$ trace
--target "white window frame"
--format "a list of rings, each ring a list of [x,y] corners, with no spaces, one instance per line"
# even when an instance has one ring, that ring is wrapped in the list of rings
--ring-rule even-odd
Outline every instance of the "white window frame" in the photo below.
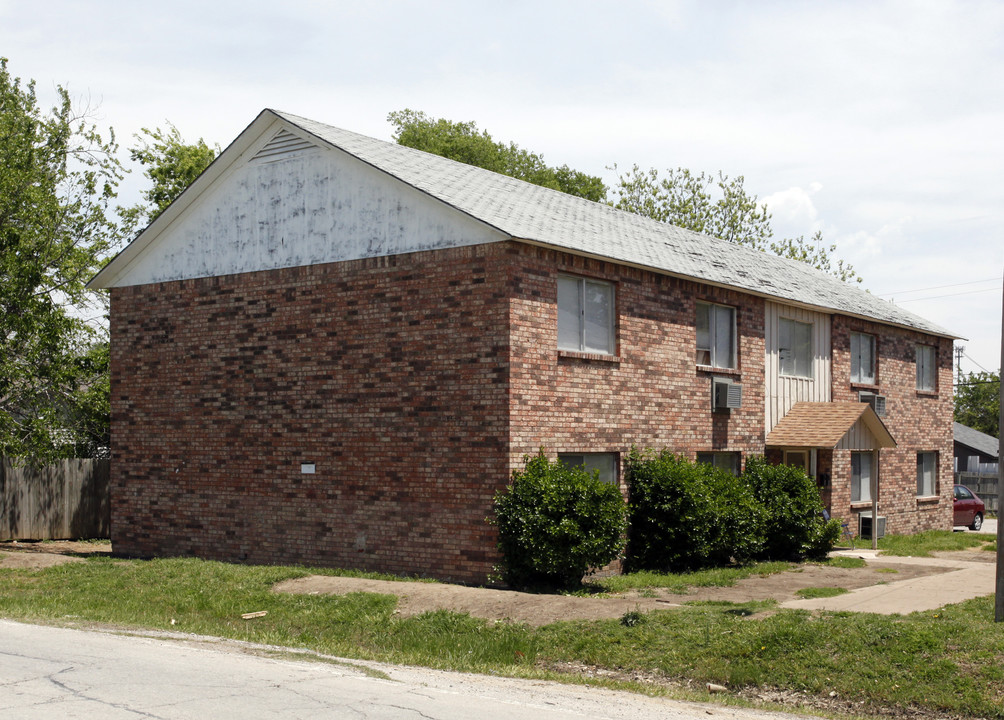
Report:
[[[598,473],[600,481],[619,486],[619,453],[594,453],[560,452],[557,459],[568,467],[582,467],[588,474]]]
[[[936,390],[936,350],[934,346],[920,344],[916,346],[916,389],[922,391],[928,391],[932,392]]]
[[[697,463],[707,464],[739,477],[741,469],[741,453],[737,451],[717,451],[713,452],[697,452]]]
[[[814,358],[813,337],[813,324],[783,317],[779,318],[778,335],[779,369],[780,374],[784,376],[807,378],[813,378],[813,362]],[[807,338],[803,338],[806,342],[802,345],[795,346],[799,339],[794,337],[795,331],[803,329],[807,332]],[[800,351],[804,351],[806,355],[800,362]]]
[[[695,360],[697,365],[725,369],[735,369],[737,365],[736,307],[700,301],[696,305],[695,329],[696,337],[696,355]],[[724,344],[727,348],[728,357],[720,358],[720,350]],[[702,331],[701,315],[703,311],[706,319],[707,329]],[[724,331],[729,335],[723,340],[721,336]],[[702,338],[702,332],[706,333],[706,337]]]
[[[938,468],[938,452],[917,452],[917,497],[931,497],[936,496],[937,492]]]
[[[614,355],[616,351],[615,324],[615,291],[613,283],[577,276],[560,274],[558,278],[557,305],[558,315],[558,350]],[[597,292],[605,299],[605,307],[599,303],[590,303],[590,293]]]
[[[850,378],[851,382],[876,385],[876,339],[874,335],[852,331],[850,335]]]
[[[851,452],[851,502],[870,502],[876,489],[877,469],[877,460],[874,451]],[[862,463],[865,458],[869,459],[867,463]],[[867,469],[867,475],[863,473]],[[867,468],[862,466],[867,464]]]

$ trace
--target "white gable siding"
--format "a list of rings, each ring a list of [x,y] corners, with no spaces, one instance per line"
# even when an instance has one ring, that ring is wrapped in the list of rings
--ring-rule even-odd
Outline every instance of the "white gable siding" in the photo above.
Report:
[[[837,445],[837,449],[859,451],[876,450],[882,447],[875,437],[862,420],[858,420],[850,429]]]
[[[280,160],[241,162],[205,193],[117,276],[112,285],[123,286],[315,264],[490,242],[502,239],[501,233],[338,150],[302,147]]]
[[[765,400],[765,433],[769,434],[780,419],[799,401],[831,402],[831,324],[829,315],[767,301],[765,305],[765,375],[766,379]],[[813,354],[811,376],[807,378],[782,376],[780,370],[779,337],[779,322],[782,317],[813,325],[812,338]]]

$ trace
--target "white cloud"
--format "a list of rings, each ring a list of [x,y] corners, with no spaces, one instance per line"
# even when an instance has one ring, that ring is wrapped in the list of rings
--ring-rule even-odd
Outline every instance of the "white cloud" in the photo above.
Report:
[[[775,235],[781,237],[800,235],[810,236],[821,229],[818,212],[812,197],[822,189],[821,183],[811,182],[808,188],[794,187],[772,193],[760,199],[766,205],[771,213]]]

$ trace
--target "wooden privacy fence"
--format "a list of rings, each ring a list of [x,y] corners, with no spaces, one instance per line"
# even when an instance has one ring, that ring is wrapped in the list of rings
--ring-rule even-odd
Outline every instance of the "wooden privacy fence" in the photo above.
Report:
[[[109,484],[110,461],[106,459],[68,459],[40,467],[26,466],[14,466],[8,459],[0,459],[0,540],[87,539],[109,537],[110,517]]]
[[[998,472],[990,473],[964,472],[955,472],[955,482],[971,489],[985,504],[987,512],[998,513]]]

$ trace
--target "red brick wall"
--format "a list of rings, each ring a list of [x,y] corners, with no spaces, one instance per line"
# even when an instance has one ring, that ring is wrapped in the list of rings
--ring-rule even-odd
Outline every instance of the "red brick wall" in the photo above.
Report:
[[[132,555],[186,555],[261,563],[304,563],[483,581],[494,560],[494,535],[484,521],[496,486],[504,485],[508,470],[507,437],[508,309],[504,246],[483,246],[402,256],[116,289],[112,291],[112,540],[116,552]],[[316,474],[301,474],[301,463],[315,463]]]
[[[757,297],[515,242],[306,267],[117,289],[112,291],[112,538],[116,552],[133,555],[187,555],[261,563],[306,563],[483,582],[496,559],[494,530],[485,523],[494,493],[529,452],[618,452],[623,460],[632,445],[671,449],[693,458],[700,451],[764,452],[764,301]],[[879,390],[890,398],[887,423],[901,447],[882,455],[883,499],[892,491],[906,499],[882,503],[893,533],[946,523],[951,507],[951,342],[939,343],[939,391],[932,395],[915,392],[913,346],[920,334],[880,329]],[[606,280],[615,285],[618,349],[615,359],[557,351],[556,285],[559,271]],[[699,299],[737,307],[738,369],[712,372],[695,367],[695,304]],[[914,497],[917,449],[941,451],[941,499],[919,505]],[[848,381],[848,330],[872,325],[834,318],[834,400],[857,398]],[[743,408],[729,412],[711,412],[710,378],[727,374],[743,385]],[[849,454],[833,453],[833,506],[849,505]],[[301,474],[301,463],[315,463],[316,474]]]
[[[879,515],[887,516],[887,532],[902,534],[928,529],[951,529],[953,496],[953,425],[952,341],[843,316],[834,316],[832,327],[833,366],[833,401],[857,400],[859,390],[876,392],[887,397],[887,413],[882,419],[897,443],[897,447],[879,451]],[[850,383],[850,332],[863,332],[876,336],[876,386]],[[865,509],[870,510],[870,503],[853,505],[850,501],[850,451],[835,451],[834,456],[832,508],[834,516],[849,517],[856,529],[856,512]],[[938,451],[938,498],[934,500],[918,500],[916,492],[916,468],[917,452]],[[916,344],[935,345],[938,366],[935,392],[917,391],[916,386]]]
[[[666,448],[693,458],[698,451],[724,450],[763,453],[764,424],[764,304],[761,299],[624,266],[523,245],[513,271],[514,281],[510,324],[513,329],[511,449],[513,466],[520,467],[522,456],[544,446],[552,456],[559,452],[619,452],[623,460],[632,446]],[[556,280],[560,272],[613,282],[617,312],[617,354],[614,358],[557,351]],[[696,369],[696,300],[704,300],[737,307],[738,370],[710,372]],[[742,410],[711,411],[711,377],[728,375],[743,385]]]

